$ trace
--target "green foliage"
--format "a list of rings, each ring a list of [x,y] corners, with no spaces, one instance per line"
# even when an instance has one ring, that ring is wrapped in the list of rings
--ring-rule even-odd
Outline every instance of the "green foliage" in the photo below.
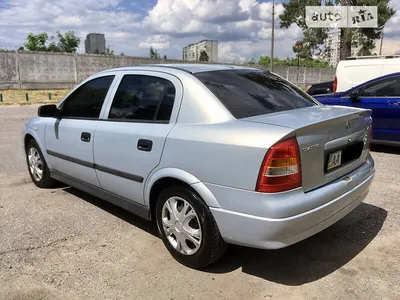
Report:
[[[209,60],[209,58],[207,52],[204,50],[203,49],[200,53],[199,61],[208,62]]]
[[[149,50],[150,52],[150,58],[156,59],[160,59],[160,55],[156,49],[155,49],[151,46]]]
[[[312,56],[312,52],[311,47],[308,43],[301,40],[302,41],[296,41],[295,45],[293,47],[293,51],[296,55],[296,56],[300,58],[305,59],[311,60]]]
[[[167,59],[167,56],[165,55],[164,54],[163,59]]]
[[[80,38],[76,37],[74,31],[69,30],[63,35],[58,31],[57,30],[57,35],[59,43],[60,50],[63,52],[71,53],[75,53],[80,43]]]
[[[328,62],[319,60],[307,59],[300,59],[300,66],[302,67],[315,68],[329,68],[329,66]],[[298,58],[289,58],[289,57],[284,60],[281,60],[277,58],[274,58],[274,66],[297,66],[298,62]],[[271,60],[269,56],[261,56],[259,60],[259,64],[261,65],[270,66],[270,62]]]
[[[122,52],[121,51],[120,56],[125,56],[124,52]]]
[[[107,47],[106,50],[105,54],[104,52],[103,54],[111,56],[115,56],[114,52],[115,51]]]
[[[27,36],[27,41],[24,45],[28,51],[58,52],[61,51],[71,53],[75,52],[80,43],[80,39],[75,36],[73,31],[68,31],[64,36],[57,30],[58,46],[54,37],[52,35],[49,40],[48,34],[44,32],[37,34],[29,33]]]
[[[48,37],[47,33],[43,32],[44,33],[37,34],[29,33],[27,36],[27,41],[24,45],[28,51],[48,51],[48,49],[46,45]]]
[[[291,0],[286,3],[282,3],[285,9],[284,13],[280,16],[280,24],[281,28],[289,28],[291,24],[296,24],[302,29],[304,37],[302,42],[307,45],[308,51],[313,55],[328,55],[331,50],[324,47],[324,43],[328,36],[328,28],[308,28],[305,22],[305,6],[321,6],[323,3],[328,6],[351,3],[349,0],[328,0],[324,1],[318,0]],[[395,11],[389,7],[389,0],[353,0],[350,5],[357,6],[365,5],[370,6],[378,6],[378,28],[365,28],[357,29],[341,28],[342,41],[350,41],[343,44],[346,49],[341,52],[341,56],[346,53],[350,53],[352,46],[361,46],[360,54],[369,54],[375,46],[374,40],[380,38],[382,33],[383,27],[388,20],[394,15]]]
[[[57,46],[54,40],[54,38],[52,35],[50,38],[50,42],[48,46],[47,45],[47,50],[45,51],[50,52],[59,52],[60,50]]]

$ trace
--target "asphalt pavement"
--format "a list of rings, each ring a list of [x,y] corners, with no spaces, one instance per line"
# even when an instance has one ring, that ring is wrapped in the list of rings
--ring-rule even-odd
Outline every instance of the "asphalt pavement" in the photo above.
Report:
[[[59,299],[264,299],[400,299],[400,175],[400,148],[375,147],[372,155],[375,160],[377,172],[369,194],[365,201],[351,213],[337,223],[313,237],[285,249],[270,251],[259,250],[231,245],[222,260],[202,271],[191,270],[176,262],[169,254],[158,236],[154,225],[108,203],[72,188],[61,185],[52,189],[39,189],[30,181],[21,144],[21,130],[25,121],[36,114],[37,106],[33,106],[0,107],[0,299],[40,299],[44,300]]]

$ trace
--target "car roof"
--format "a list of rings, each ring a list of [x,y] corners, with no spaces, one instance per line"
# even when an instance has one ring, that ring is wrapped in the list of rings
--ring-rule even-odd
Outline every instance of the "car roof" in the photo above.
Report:
[[[346,93],[356,89],[360,88],[360,87],[370,83],[388,78],[395,76],[400,76],[400,72],[396,72],[396,73],[387,74],[379,77],[377,77],[368,81],[362,83],[354,87],[342,92],[342,93]]]
[[[129,67],[125,67],[110,69],[102,72],[123,71],[146,70],[153,70],[156,68],[160,68],[174,70],[178,70],[193,74],[203,72],[213,71],[241,69],[254,70],[260,70],[258,69],[241,66],[226,65],[218,64],[145,64],[147,65],[142,65]]]

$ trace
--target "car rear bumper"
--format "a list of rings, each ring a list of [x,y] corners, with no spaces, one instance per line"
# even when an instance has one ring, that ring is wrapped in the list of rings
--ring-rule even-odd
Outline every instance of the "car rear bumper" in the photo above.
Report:
[[[229,210],[222,208],[210,208],[219,227],[221,234],[225,241],[229,243],[264,249],[274,249],[283,248],[307,238],[319,232],[333,224],[342,218],[360,204],[367,195],[375,173],[372,160],[372,167],[367,169],[362,166],[352,172],[350,177],[346,176],[311,193],[317,193],[322,197],[326,198],[332,195],[332,185],[340,186],[338,181],[344,180],[347,181],[352,177],[360,179],[360,176],[363,176],[356,186],[352,186],[350,190],[342,193],[338,196],[327,200],[324,204],[304,212],[299,213],[288,217],[276,218],[262,217],[255,215]],[[242,201],[252,202],[249,198]],[[308,197],[307,193],[303,193],[304,197]],[[301,196],[297,201],[302,201]]]

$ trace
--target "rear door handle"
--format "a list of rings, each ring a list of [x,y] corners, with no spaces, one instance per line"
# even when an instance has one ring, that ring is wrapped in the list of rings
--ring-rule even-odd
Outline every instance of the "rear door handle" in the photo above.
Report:
[[[388,101],[389,105],[400,105],[400,101],[389,101],[389,103]]]
[[[151,152],[153,143],[151,140],[143,139],[139,139],[137,145],[137,149],[141,151]]]
[[[81,135],[81,141],[86,142],[90,142],[91,136],[91,134],[87,132],[82,132]]]

